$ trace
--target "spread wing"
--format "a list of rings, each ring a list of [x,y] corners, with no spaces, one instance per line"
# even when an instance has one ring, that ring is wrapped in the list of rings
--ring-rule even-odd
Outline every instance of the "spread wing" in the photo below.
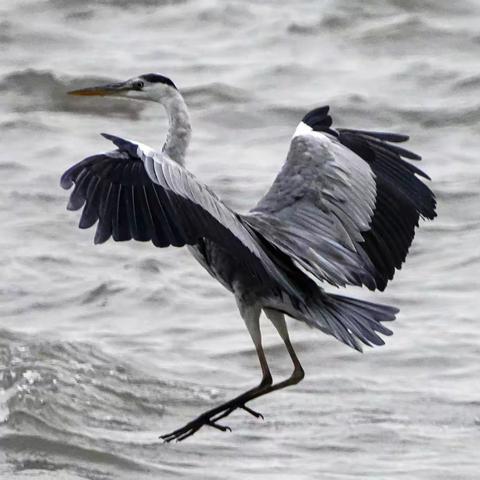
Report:
[[[417,155],[391,143],[406,141],[408,137],[396,134],[331,128],[331,120],[326,106],[308,112],[295,132],[286,161],[270,189],[244,220],[270,242],[293,258],[295,262],[319,279],[338,286],[350,285],[365,285],[369,288],[383,290],[405,259],[420,217],[434,219],[436,202],[433,193],[417,176],[429,177],[404,159],[420,160]]]
[[[254,232],[205,185],[196,180],[194,176],[179,164],[141,144],[105,134],[117,146],[117,150],[88,157],[67,170],[61,178],[61,186],[68,190],[74,185],[67,208],[72,211],[83,208],[79,228],[88,228],[98,222],[94,243],[103,243],[111,237],[116,241],[131,240],[150,241],[157,247],[194,245],[202,238],[207,238],[222,246],[253,275],[265,282],[279,284],[292,293],[297,292],[261,247]]]

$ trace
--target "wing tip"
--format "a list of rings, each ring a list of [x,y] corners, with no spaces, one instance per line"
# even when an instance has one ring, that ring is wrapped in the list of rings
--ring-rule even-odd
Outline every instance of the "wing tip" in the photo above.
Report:
[[[328,114],[330,107],[327,105],[325,106],[318,107],[310,111],[303,117],[302,122],[310,127],[315,131],[323,131],[328,130],[332,123],[332,117]]]
[[[73,185],[73,181],[70,174],[70,170],[68,170],[61,176],[60,181],[60,186],[65,190],[69,190]]]
[[[99,134],[106,139],[109,140],[116,145],[119,140],[123,140],[118,137],[114,135],[103,132]]]
[[[100,135],[109,140],[121,151],[126,153],[134,157],[138,158],[137,148],[140,146],[136,143],[131,141],[108,133],[102,132]]]
[[[102,244],[106,242],[108,238],[106,239],[100,239],[95,236],[93,241],[94,245],[98,245]]]

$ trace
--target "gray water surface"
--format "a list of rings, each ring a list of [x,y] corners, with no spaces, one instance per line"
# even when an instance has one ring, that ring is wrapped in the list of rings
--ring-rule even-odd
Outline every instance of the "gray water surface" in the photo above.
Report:
[[[480,332],[479,315],[480,217],[480,30],[480,2],[472,0],[302,1],[153,1],[1,0],[0,5],[0,225],[0,477],[52,479],[182,478],[195,479],[478,479],[480,466]],[[260,374],[254,349],[231,295],[206,274],[184,249],[161,250],[139,243],[93,245],[93,230],[77,230],[78,214],[65,211],[68,194],[59,188],[59,175],[75,161],[112,147],[97,133],[107,131],[161,148],[167,122],[159,105],[67,97],[65,91],[111,79],[120,80],[146,72],[160,72],[172,78],[184,93],[191,111],[194,133],[187,166],[234,208],[246,212],[268,187],[283,162],[295,126],[307,109],[329,103],[336,126],[409,133],[409,147],[424,157],[421,167],[429,173],[438,201],[439,218],[419,229],[407,262],[383,295],[353,289],[348,293],[398,306],[402,310],[386,346],[359,355],[338,342],[293,320],[289,323],[293,340],[306,372],[305,380],[295,387],[260,399],[251,405],[265,415],[264,422],[238,411],[228,419],[232,434],[206,428],[184,443],[164,445],[157,437],[258,382]],[[263,321],[268,356],[277,379],[288,376],[291,368],[284,347],[267,321]]]

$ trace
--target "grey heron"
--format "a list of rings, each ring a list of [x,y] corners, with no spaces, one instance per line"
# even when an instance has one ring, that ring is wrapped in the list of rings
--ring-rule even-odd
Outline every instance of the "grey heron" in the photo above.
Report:
[[[75,90],[68,93],[81,96],[112,96],[157,102],[163,105],[170,122],[163,149],[158,152],[138,142],[107,134],[101,134],[115,145],[116,149],[88,157],[67,170],[61,178],[61,187],[72,190],[67,209],[76,210],[83,208],[79,228],[88,228],[97,223],[94,242],[137,240],[150,241],[157,247],[187,246],[197,261],[233,295],[255,347],[262,373],[261,381],[257,386],[202,414],[184,426],[161,437],[166,441],[183,440],[207,425],[223,431],[231,429],[218,421],[239,408],[257,417],[264,417],[246,404],[258,397],[300,382],[305,375],[291,342],[285,320],[285,314],[314,327],[359,351],[362,344],[373,346],[385,344],[381,336],[393,334],[383,323],[394,320],[399,309],[326,292],[325,283],[339,287],[351,285],[382,291],[405,260],[420,218],[433,219],[436,215],[436,201],[433,193],[418,177],[430,178],[408,160],[420,160],[419,156],[397,145],[408,140],[406,135],[373,131],[333,128],[328,106],[316,108],[305,115],[293,135],[285,163],[268,191],[247,214],[234,212],[210,189],[185,168],[184,162],[191,135],[191,127],[187,107],[181,94],[170,78],[151,72],[122,82]],[[259,320],[262,310],[273,324],[284,343],[293,364],[293,373],[285,380],[274,384],[263,348]]]

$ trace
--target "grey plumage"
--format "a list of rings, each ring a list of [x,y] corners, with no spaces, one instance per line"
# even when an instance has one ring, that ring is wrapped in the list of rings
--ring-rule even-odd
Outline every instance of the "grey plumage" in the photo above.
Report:
[[[163,152],[157,153],[143,145],[108,134],[102,134],[117,146],[118,150],[90,157],[66,171],[61,179],[62,187],[68,189],[76,182],[68,207],[72,210],[80,209],[86,202],[79,224],[80,228],[88,228],[98,221],[95,243],[103,243],[112,235],[115,241],[123,241],[133,239],[144,241],[151,240],[158,247],[194,245],[204,237],[213,241],[225,250],[234,249],[237,257],[242,260],[243,266],[251,276],[264,283],[272,284],[273,280],[293,295],[298,295],[295,287],[271,259],[256,237],[234,212],[230,209],[205,185],[197,181],[195,177],[178,163],[173,161]]]
[[[373,174],[365,161],[327,135],[319,134],[318,136],[304,135],[294,137],[284,166],[268,192],[246,218],[262,235],[319,279],[338,286],[367,284],[374,285],[373,266],[362,252],[360,244],[363,240],[360,232],[368,230],[375,205],[376,188]]]
[[[116,146],[116,150],[86,158],[66,171],[60,180],[63,188],[74,188],[67,208],[74,210],[83,209],[79,227],[88,228],[98,222],[95,243],[102,243],[108,239],[150,241],[157,247],[188,245],[193,255],[210,274],[235,295],[239,309],[252,337],[262,368],[262,385],[209,412],[181,429],[165,436],[166,440],[187,438],[205,424],[223,428],[214,422],[241,407],[254,414],[244,403],[273,390],[300,381],[304,373],[289,340],[283,313],[335,337],[352,348],[361,350],[361,343],[371,346],[384,344],[381,336],[393,333],[382,324],[394,319],[398,309],[391,307],[326,293],[320,285],[325,282],[337,286],[353,285],[382,290],[405,259],[420,217],[435,218],[435,200],[431,191],[416,176],[427,176],[401,157],[419,160],[416,154],[392,144],[408,140],[404,135],[359,130],[333,129],[327,106],[310,111],[297,128],[285,163],[269,190],[251,211],[242,215],[233,211],[183,166],[191,130],[187,109],[182,97],[172,82],[159,74],[148,74],[114,86],[96,87],[73,92],[78,95],[110,94],[156,101],[164,105],[169,117],[170,126],[162,153],[139,143],[103,133]],[[288,380],[273,387],[263,351],[258,321],[263,309],[279,331],[296,369]]]

